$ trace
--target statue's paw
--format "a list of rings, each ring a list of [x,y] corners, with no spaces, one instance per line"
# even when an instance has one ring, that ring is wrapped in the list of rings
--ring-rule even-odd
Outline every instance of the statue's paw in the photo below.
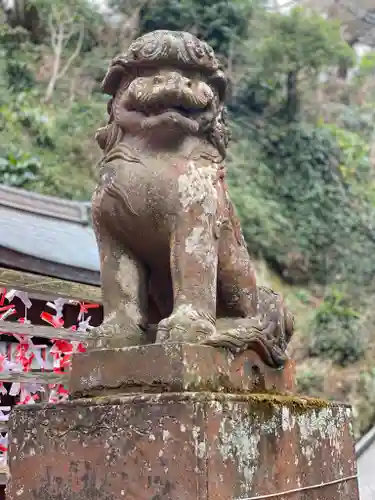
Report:
[[[247,349],[248,343],[253,341],[254,338],[259,336],[264,327],[258,318],[221,318],[217,320],[216,333],[202,340],[202,344],[221,348],[226,348],[234,352],[240,352]]]
[[[263,317],[236,318],[222,318],[217,321],[217,333],[201,341],[203,345],[219,348],[224,348],[235,354],[248,350],[253,350],[258,354],[265,364],[275,368],[283,366],[287,358],[285,351],[284,341],[280,337],[280,327],[277,322]]]
[[[214,320],[210,315],[196,310],[189,306],[180,306],[169,317],[164,319],[159,323],[157,332],[156,343],[173,342],[197,343],[209,336],[215,335],[216,331]]]
[[[122,322],[108,321],[99,326],[92,329],[88,336],[88,347],[93,348],[119,348],[143,345],[147,342],[144,330],[138,325],[131,324],[130,322]]]

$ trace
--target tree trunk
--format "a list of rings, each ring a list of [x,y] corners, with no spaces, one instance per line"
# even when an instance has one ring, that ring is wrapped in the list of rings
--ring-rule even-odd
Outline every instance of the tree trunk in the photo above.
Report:
[[[288,73],[287,80],[287,94],[286,111],[289,122],[290,121],[294,120],[299,111],[299,97],[297,85],[298,75],[298,71],[292,71]]]
[[[53,65],[52,72],[46,91],[43,102],[47,103],[51,101],[58,78],[60,67],[61,59],[62,43],[62,39],[59,39],[55,51]]]

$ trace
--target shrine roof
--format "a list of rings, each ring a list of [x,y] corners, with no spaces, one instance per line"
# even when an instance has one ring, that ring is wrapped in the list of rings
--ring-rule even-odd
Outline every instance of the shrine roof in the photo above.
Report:
[[[356,454],[359,485],[360,500],[373,500],[375,497],[374,465],[375,459],[375,426],[373,426],[356,444],[355,448]]]
[[[79,282],[93,284],[99,284],[99,257],[94,233],[90,223],[90,203],[70,201],[34,193],[23,190],[0,185],[0,266],[15,268]]]

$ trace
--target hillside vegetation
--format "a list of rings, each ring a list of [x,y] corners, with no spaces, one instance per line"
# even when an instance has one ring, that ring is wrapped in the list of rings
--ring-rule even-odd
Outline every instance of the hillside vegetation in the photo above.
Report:
[[[326,20],[313,10],[296,7],[284,15],[276,10],[267,11],[261,0],[154,0],[111,0],[112,15],[102,14],[90,3],[83,0],[70,1],[22,0],[11,10],[3,10],[0,28],[0,183],[66,198],[88,200],[94,187],[99,150],[93,138],[96,129],[105,123],[107,97],[101,94],[100,85],[110,58],[125,49],[136,35],[155,29],[184,29],[206,39],[220,56],[232,80],[233,88],[228,110],[232,133],[228,164],[228,175],[232,196],[240,214],[249,249],[257,263],[260,280],[283,292],[297,318],[297,332],[290,352],[298,362],[298,383],[302,392],[352,402],[356,413],[357,437],[375,423],[375,307],[375,151],[374,147],[375,53],[371,52],[359,61],[351,78],[346,75],[357,59],[350,44],[343,40],[339,20]]]

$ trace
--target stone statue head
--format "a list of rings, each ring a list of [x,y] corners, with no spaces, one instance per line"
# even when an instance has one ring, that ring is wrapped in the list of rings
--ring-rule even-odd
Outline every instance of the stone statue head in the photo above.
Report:
[[[229,135],[225,120],[224,103],[227,91],[227,80],[212,48],[207,44],[189,33],[159,30],[149,33],[135,40],[126,53],[115,57],[112,61],[102,84],[103,91],[112,96],[108,104],[109,122],[107,127],[99,130],[97,136],[99,144],[104,151],[108,151],[120,140],[124,133],[143,133],[151,129],[160,136],[196,135],[207,139],[219,152],[221,156],[225,156]]]

